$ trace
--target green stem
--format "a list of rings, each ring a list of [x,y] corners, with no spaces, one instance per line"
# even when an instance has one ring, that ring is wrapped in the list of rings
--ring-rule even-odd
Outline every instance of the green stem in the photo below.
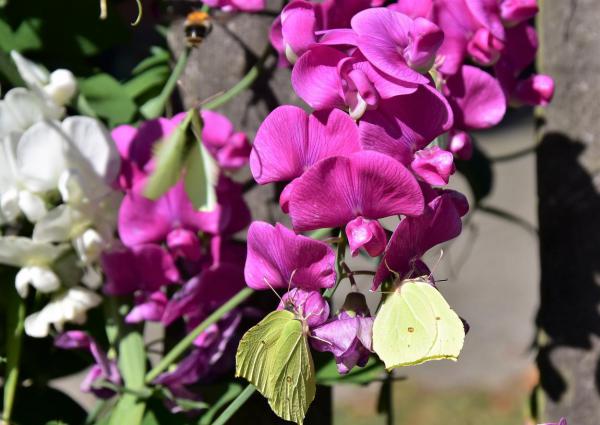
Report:
[[[227,313],[247,299],[254,291],[250,288],[244,288],[228,301],[215,311],[168,352],[163,358],[146,376],[145,381],[148,383],[152,382],[156,377],[164,371],[180,357],[193,343],[198,336],[211,325],[215,323],[219,320]]]
[[[253,85],[253,84],[261,74],[263,70],[264,63],[272,51],[270,44],[268,44],[257,62],[240,81],[227,91],[221,95],[203,105],[202,108],[208,110],[217,108],[225,104],[234,98],[239,94]]]
[[[19,376],[19,367],[26,311],[25,303],[11,284],[12,288],[9,291],[8,312],[8,316],[6,324],[6,351],[7,355],[5,380],[4,387],[4,410],[2,416],[3,423],[11,423],[11,417],[14,404],[16,391],[18,386]]]
[[[107,400],[98,400],[95,405],[89,413],[84,424],[85,425],[91,425],[95,423],[100,416],[101,414],[104,410],[108,402]]]
[[[329,299],[333,296],[337,289],[341,281],[344,277],[344,267],[345,255],[347,243],[347,239],[343,227],[339,234],[339,242],[337,246],[336,255],[336,282],[334,287],[326,290],[324,294],[324,298]]]
[[[331,234],[332,229],[330,228],[322,228],[324,229],[320,229],[310,232],[308,236],[314,239],[321,240],[327,237]]]
[[[157,118],[163,114],[166,104],[170,98],[187,64],[190,52],[190,48],[186,47],[179,57],[177,62],[167,82],[158,96],[149,100],[141,106],[140,111],[144,118],[149,119]]]
[[[387,422],[386,420],[387,425],[394,425],[395,420],[394,415],[394,409],[393,390],[394,378],[392,372],[387,372],[387,376],[386,379],[389,386],[387,395],[388,399],[386,400],[387,404]]]
[[[249,384],[237,397],[223,412],[211,425],[225,425],[228,421],[237,411],[252,395],[256,389],[253,385]]]

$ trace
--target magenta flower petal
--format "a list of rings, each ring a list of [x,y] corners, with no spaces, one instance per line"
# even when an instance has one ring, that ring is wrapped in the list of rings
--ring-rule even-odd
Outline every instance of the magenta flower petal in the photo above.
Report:
[[[62,349],[89,349],[92,342],[91,337],[84,331],[73,330],[65,332],[57,336],[54,342],[55,346]]]
[[[358,37],[356,33],[351,29],[347,28],[340,28],[336,29],[333,29],[321,31],[317,31],[318,43],[322,45],[333,46],[344,46],[353,47],[358,45]]]
[[[344,226],[353,219],[359,216],[370,219],[376,219],[398,214],[419,215],[423,210],[423,198],[421,190],[413,175],[402,164],[387,156],[373,151],[364,151],[345,157],[333,157],[320,161],[295,182],[289,204],[290,216],[294,227],[298,232],[322,228]]]
[[[323,18],[323,29],[348,28],[350,25],[352,17],[359,12],[372,6],[371,0],[324,0],[321,4],[317,5],[320,7],[320,12]]]
[[[415,157],[411,165],[414,172],[426,182],[435,186],[442,186],[447,184],[451,175],[455,172],[454,159],[452,152],[446,151],[436,146],[415,152]]]
[[[393,270],[403,278],[410,277],[411,272],[415,271],[418,262],[424,253],[436,245],[449,240],[459,235],[462,228],[461,216],[466,213],[464,206],[466,199],[457,192],[449,191],[443,191],[439,195],[429,202],[423,215],[416,217],[407,217],[402,220],[392,235],[389,241],[373,282],[372,290],[376,290],[379,286],[391,273],[389,269]],[[454,199],[458,197],[463,199]]]
[[[480,129],[492,127],[501,121],[506,111],[506,100],[501,87],[497,80],[487,73],[476,67],[464,65],[458,74],[448,77],[444,92],[454,112],[455,120],[455,127],[462,129]]]
[[[167,246],[173,255],[192,261],[198,261],[202,255],[200,242],[196,233],[188,230],[179,228],[173,230],[167,234],[166,241]]]
[[[501,60],[506,62],[506,66],[508,66],[513,76],[516,77],[535,60],[536,55],[539,43],[536,31],[534,27],[525,22],[507,30],[506,39],[506,47],[503,53]]]
[[[160,321],[164,313],[168,300],[164,292],[160,291],[157,291],[150,294],[144,294],[136,295],[135,304],[134,306],[125,318],[125,323],[138,323],[146,321],[151,321],[156,322]]]
[[[299,58],[293,69],[291,79],[294,90],[298,96],[314,109],[318,110],[344,107],[344,102],[342,96],[342,88],[337,66],[340,61],[348,56],[332,47],[324,46],[317,46],[312,48]]]
[[[500,14],[502,19],[507,25],[512,26],[530,19],[534,17],[538,11],[537,0],[503,0],[500,4]]]
[[[361,149],[358,140],[358,128],[348,115],[338,110],[325,111],[309,115],[300,108],[293,106],[281,106],[274,110],[265,120],[258,131],[250,158],[250,167],[255,180],[262,185],[270,182],[291,180],[301,175],[308,168],[321,159],[334,155],[348,155]]]
[[[292,64],[316,42],[317,20],[314,5],[306,1],[300,0],[296,0],[287,5],[283,10],[281,14],[283,45],[284,51],[287,58]]]
[[[170,254],[159,245],[140,245],[130,248],[123,248],[103,253],[102,258],[102,264],[106,277],[105,292],[111,295],[127,295],[139,290],[151,292],[157,291],[163,285],[179,281],[179,273]]]
[[[345,230],[352,256],[357,256],[360,248],[364,248],[369,255],[373,257],[381,255],[385,249],[387,238],[384,230],[380,223],[376,220],[368,220],[358,216],[357,218],[349,222],[346,226]]]
[[[403,52],[408,65],[412,68],[421,72],[427,72],[433,65],[437,52],[443,41],[444,35],[440,28],[432,22],[426,19],[419,17],[414,20],[410,33],[410,42]]]
[[[463,131],[457,131],[451,133],[449,139],[449,150],[461,160],[468,160],[472,158],[473,152],[473,143],[471,138],[469,134]]]
[[[247,286],[258,290],[269,289],[269,285],[275,288],[286,288],[290,286],[308,290],[317,290],[321,288],[331,288],[335,283],[336,278],[335,267],[335,255],[333,251],[327,244],[301,235],[297,235],[292,231],[279,224],[274,227],[264,222],[256,221],[251,224],[248,233],[248,251],[244,274]]]
[[[283,296],[276,310],[288,310],[298,314],[300,318],[305,319],[310,329],[316,326],[323,324],[329,317],[330,310],[329,305],[319,291],[306,291],[299,288],[293,288]]]
[[[519,81],[516,86],[513,96],[517,101],[528,105],[535,106],[539,105],[546,106],[550,103],[554,94],[554,82],[552,78],[546,75],[536,74],[526,79]]]
[[[352,20],[352,27],[359,37],[358,45],[360,50],[373,65],[386,73],[404,81],[423,84],[428,83],[428,79],[411,68],[407,63],[403,52],[411,43],[411,31],[413,27],[413,20],[406,15],[384,8],[372,8],[356,14]]]
[[[498,0],[464,0],[473,17],[482,25],[492,33],[494,37],[495,37],[503,41],[505,36],[504,27],[500,17],[500,9]]]
[[[414,151],[421,149],[438,136],[449,130],[453,124],[453,115],[452,110],[446,99],[433,87],[421,85],[415,93],[396,97],[381,102],[378,110],[367,111],[359,124],[360,140],[364,149],[372,150],[384,153],[407,165],[411,163]],[[427,110],[427,115],[421,112]]]
[[[495,64],[498,60],[500,58],[501,52],[504,48],[504,43],[495,37],[485,28],[479,28],[467,44],[467,51],[474,61],[478,64],[484,66],[490,66]]]
[[[432,11],[433,4],[433,0],[402,0],[401,2],[397,2],[387,7],[390,9],[402,13],[414,19],[418,17],[428,18]]]

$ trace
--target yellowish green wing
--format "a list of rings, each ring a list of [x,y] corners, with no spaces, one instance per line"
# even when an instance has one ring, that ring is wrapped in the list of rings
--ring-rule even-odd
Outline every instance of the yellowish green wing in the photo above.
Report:
[[[448,359],[456,361],[463,347],[465,336],[465,331],[463,322],[459,317],[450,307],[439,291],[430,285],[425,283],[415,285],[415,290],[423,293],[429,301],[437,322],[438,328],[437,337],[434,345],[431,349],[430,355],[430,359]]]
[[[440,293],[424,279],[415,279],[402,282],[401,286],[385,300],[374,322],[373,331],[373,346],[374,350],[384,362],[387,369],[418,364],[431,360],[446,359],[456,360],[464,342],[464,327],[459,317],[451,309]]]
[[[246,379],[258,389],[264,397],[270,399],[273,391],[273,386],[270,382],[269,378],[273,371],[273,363],[277,352],[276,347],[287,324],[294,320],[294,314],[288,311],[283,310],[272,312],[256,325],[246,332],[242,338],[238,347],[236,358],[236,377],[242,377]]]
[[[316,388],[315,370],[306,335],[303,330],[303,326],[301,320],[294,320],[286,324],[276,348],[276,354],[273,365],[273,373],[269,387],[273,387],[273,393],[269,399],[269,403],[273,411],[283,419],[302,425],[307,411],[315,396]]]

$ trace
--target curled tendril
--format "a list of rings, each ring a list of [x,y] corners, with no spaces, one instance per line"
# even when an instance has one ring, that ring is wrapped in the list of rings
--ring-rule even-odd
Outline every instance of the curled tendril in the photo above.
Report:
[[[143,9],[142,5],[141,0],[136,0],[136,2],[138,10],[138,14],[134,22],[131,23],[132,26],[137,26],[140,22],[142,18],[143,14]]]

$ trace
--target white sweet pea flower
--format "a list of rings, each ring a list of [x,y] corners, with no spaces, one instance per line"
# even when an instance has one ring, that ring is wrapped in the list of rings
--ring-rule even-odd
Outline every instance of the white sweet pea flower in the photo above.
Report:
[[[86,230],[80,235],[74,239],[73,243],[75,250],[82,261],[86,264],[90,264],[98,259],[106,244],[101,235],[94,229],[91,228]]]
[[[70,70],[62,69],[58,69],[51,73],[41,66],[27,59],[17,52],[12,50],[11,56],[17,67],[19,73],[29,88],[41,94],[42,97],[53,102],[56,106],[63,106],[69,103],[77,91],[77,82],[75,77]]]
[[[53,262],[69,248],[65,245],[56,245],[37,242],[25,237],[6,236],[0,238],[0,264],[3,264],[21,268],[15,279],[15,285],[18,292],[22,297],[27,297],[30,285],[42,292],[51,292],[57,290],[60,286],[60,281],[58,277],[51,268]]]
[[[25,320],[24,325],[26,334],[32,337],[38,337],[40,338],[48,336],[51,327],[54,327],[58,332],[62,331],[65,323],[69,322],[81,325],[87,320],[87,311],[97,306],[101,303],[101,297],[97,294],[87,289],[80,287],[74,287],[68,289],[64,292],[57,295],[41,310],[28,316]]]
[[[0,138],[12,133],[20,134],[32,125],[45,119],[60,119],[64,114],[64,108],[46,100],[37,93],[21,87],[9,90],[6,94],[3,100],[0,100]]]

